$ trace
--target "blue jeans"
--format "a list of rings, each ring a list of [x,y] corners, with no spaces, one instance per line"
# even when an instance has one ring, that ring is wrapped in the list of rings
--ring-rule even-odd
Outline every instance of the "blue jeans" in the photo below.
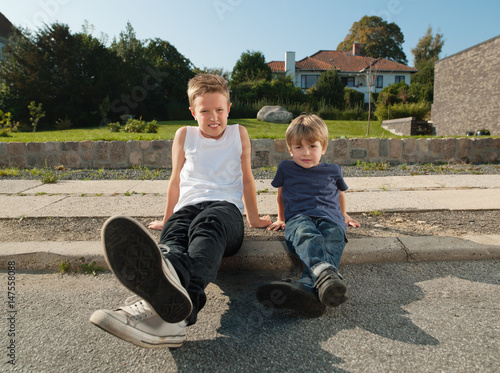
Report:
[[[285,230],[285,240],[290,251],[298,256],[305,266],[303,277],[311,277],[314,282],[317,278],[313,273],[314,268],[321,264],[327,263],[334,267],[337,272],[342,254],[347,240],[344,231],[341,226],[326,218],[316,218],[303,215],[299,215],[286,222]]]
[[[161,233],[159,245],[163,256],[171,262],[177,273],[182,284],[187,291],[193,304],[193,310],[187,321],[189,326],[196,322],[198,312],[202,309],[206,302],[206,296],[204,290],[209,283],[215,280],[223,257],[235,254],[242,245],[244,236],[244,226],[242,214],[234,204],[224,201],[211,201],[183,207],[172,215],[165,224]]]

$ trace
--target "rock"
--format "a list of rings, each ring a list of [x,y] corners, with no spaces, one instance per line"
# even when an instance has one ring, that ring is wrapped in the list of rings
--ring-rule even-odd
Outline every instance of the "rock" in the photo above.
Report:
[[[263,106],[259,111],[256,118],[260,121],[275,123],[282,123],[289,124],[293,117],[293,113],[289,112],[284,108],[280,106]]]

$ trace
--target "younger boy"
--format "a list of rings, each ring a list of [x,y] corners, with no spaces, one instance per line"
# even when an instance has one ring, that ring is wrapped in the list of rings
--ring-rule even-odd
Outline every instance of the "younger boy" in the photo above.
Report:
[[[179,347],[186,340],[185,327],[196,322],[198,313],[206,303],[205,287],[215,279],[223,256],[235,255],[243,242],[244,226],[242,215],[245,209],[250,227],[264,228],[271,224],[270,216],[259,217],[257,208],[255,184],[251,168],[251,145],[246,129],[238,125],[226,126],[231,104],[226,81],[218,75],[201,74],[188,81],[188,94],[191,112],[199,127],[182,127],[175,134],[172,149],[172,172],[167,191],[167,201],[163,220],[150,223],[148,228],[162,230],[158,246],[145,228],[129,217],[112,217],[103,225],[102,236],[107,263],[122,284],[141,298],[133,304],[113,310],[97,310],[92,316],[90,321],[116,336],[143,347]]]
[[[295,253],[305,265],[302,279],[297,282],[288,282],[276,281],[261,285],[257,290],[256,296],[261,303],[269,307],[286,308],[305,313],[316,313],[324,311],[325,306],[337,306],[346,301],[346,286],[338,273],[338,268],[346,241],[346,226],[360,227],[360,223],[346,213],[346,199],[344,191],[348,188],[343,178],[340,165],[321,162],[321,156],[325,154],[328,144],[328,130],[324,121],[315,115],[301,115],[292,122],[286,132],[286,141],[292,160],[286,160],[280,163],[272,185],[278,189],[277,201],[278,209],[278,219],[268,229],[284,229],[286,242],[291,252]]]

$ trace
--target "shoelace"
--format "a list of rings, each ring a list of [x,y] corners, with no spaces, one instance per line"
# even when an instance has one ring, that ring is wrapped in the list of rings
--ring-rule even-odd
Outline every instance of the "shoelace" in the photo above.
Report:
[[[129,296],[130,297],[126,298],[125,303],[126,306],[130,306],[137,302],[142,301],[143,299],[137,295],[133,294],[135,295]]]
[[[129,306],[129,310],[128,311],[129,315],[128,318],[134,321],[146,319],[156,315],[156,314],[146,302],[142,300],[141,300]]]

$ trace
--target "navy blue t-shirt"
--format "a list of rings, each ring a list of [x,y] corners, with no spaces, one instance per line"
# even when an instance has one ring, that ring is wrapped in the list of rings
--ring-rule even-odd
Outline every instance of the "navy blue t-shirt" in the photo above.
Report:
[[[345,230],[347,226],[341,211],[339,200],[339,191],[346,191],[348,188],[343,178],[341,167],[336,164],[330,164],[323,162],[316,166],[311,168],[304,168],[295,163],[293,160],[285,160],[279,164],[276,175],[272,182],[272,186],[277,188],[282,187],[282,193],[284,205],[285,222],[298,215],[305,215],[313,217],[325,217],[340,225]]]

